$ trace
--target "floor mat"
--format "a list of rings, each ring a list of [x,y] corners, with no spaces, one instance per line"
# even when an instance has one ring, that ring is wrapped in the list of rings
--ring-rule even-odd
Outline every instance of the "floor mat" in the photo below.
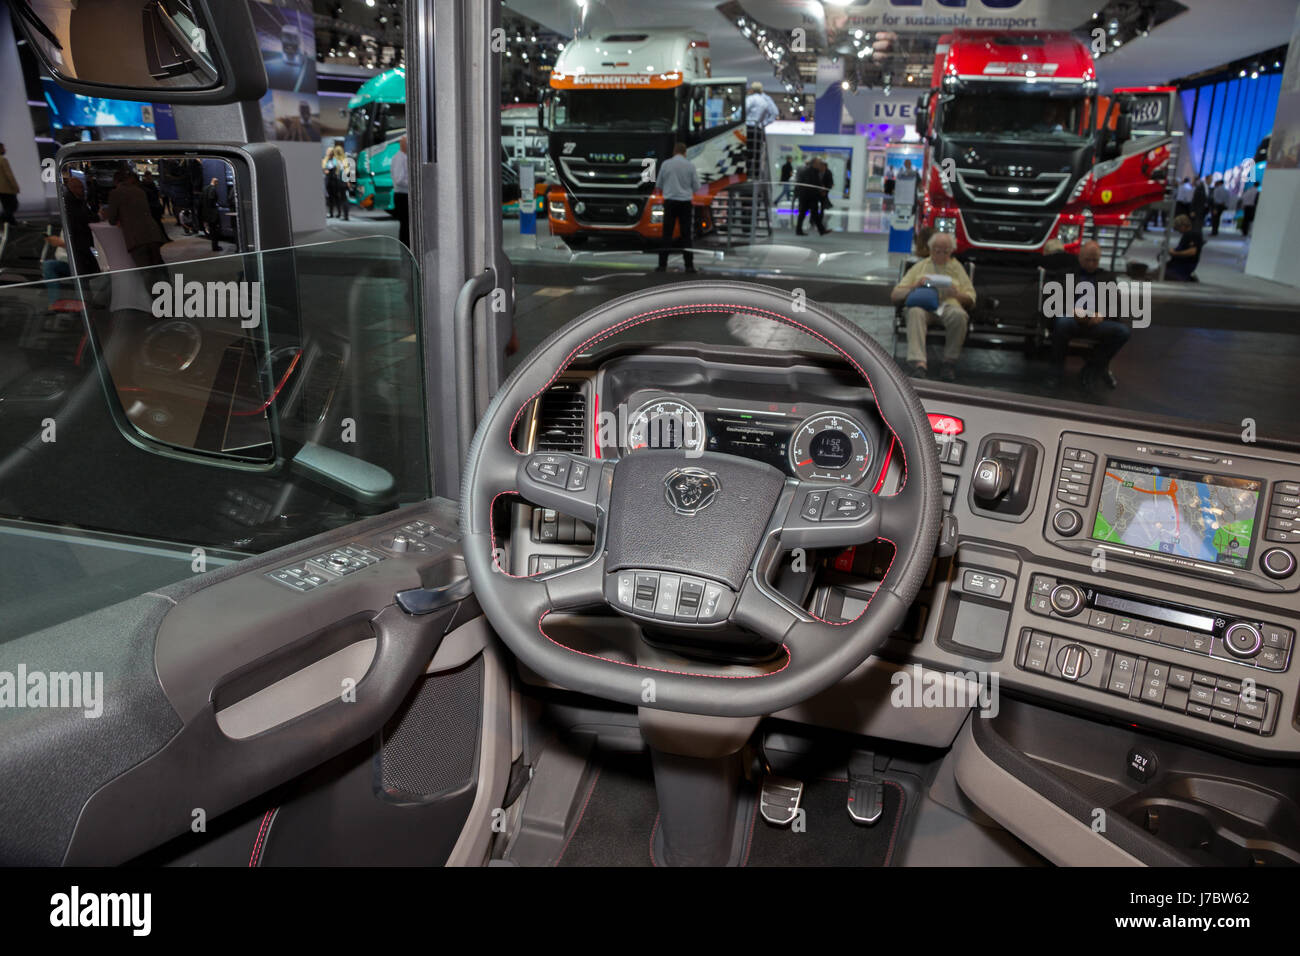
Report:
[[[556,862],[556,866],[589,866],[620,867],[651,866],[649,843],[658,812],[650,760],[644,754],[603,754],[600,760],[600,769],[584,795],[578,819]]]
[[[886,780],[883,817],[870,828],[853,823],[846,810],[847,781],[843,779],[815,779],[806,781],[801,807],[806,810],[806,829],[800,832],[766,823],[754,810],[744,865],[752,867],[781,866],[873,867],[889,865],[895,854],[907,800],[900,784]],[[652,865],[650,846],[659,815],[649,758],[641,754],[602,755],[600,770],[584,794],[579,816],[557,861],[556,866],[636,867]]]
[[[795,866],[865,867],[888,866],[893,859],[906,802],[904,789],[894,781],[885,780],[883,814],[874,826],[865,826],[854,823],[846,810],[848,788],[846,779],[806,780],[801,805],[805,812],[806,829],[799,833],[788,827],[776,827],[756,815],[746,867]]]

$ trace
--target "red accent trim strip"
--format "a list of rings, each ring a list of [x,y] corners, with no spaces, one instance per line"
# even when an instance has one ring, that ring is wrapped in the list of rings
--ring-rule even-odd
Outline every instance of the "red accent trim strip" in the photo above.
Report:
[[[887,476],[888,470],[891,460],[896,438],[892,436],[877,480],[872,491],[873,494],[878,494],[884,483]]]
[[[249,411],[232,411],[231,416],[250,416],[262,413],[267,410],[277,397],[300,360],[303,351],[299,349],[295,355],[289,367],[284,374],[269,398],[256,409]]]

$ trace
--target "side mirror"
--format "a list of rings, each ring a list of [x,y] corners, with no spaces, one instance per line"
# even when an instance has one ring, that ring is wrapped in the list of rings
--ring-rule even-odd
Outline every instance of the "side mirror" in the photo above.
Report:
[[[279,458],[273,400],[290,379],[301,355],[292,249],[267,262],[256,250],[291,246],[283,157],[269,143],[246,146],[109,142],[67,145],[58,155],[63,236],[69,265],[76,276],[88,323],[89,340],[119,429],[128,440],[148,450],[237,466],[273,466]],[[164,225],[164,209],[173,221]]]
[[[203,0],[87,0],[8,0],[13,18],[20,25],[29,44],[50,74],[63,88],[88,96],[182,104],[221,104],[260,99],[267,90],[266,74],[247,2]]]
[[[1133,118],[1131,114],[1127,112],[1123,112],[1117,118],[1114,140],[1116,148],[1120,147],[1132,137],[1133,131]]]

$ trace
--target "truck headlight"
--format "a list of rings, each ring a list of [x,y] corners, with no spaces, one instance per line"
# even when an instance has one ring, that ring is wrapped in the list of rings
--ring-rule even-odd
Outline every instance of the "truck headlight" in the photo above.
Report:
[[[657,204],[651,207],[650,223],[662,223],[663,217],[663,207],[661,204]]]
[[[553,201],[549,203],[549,215],[551,219],[558,221],[567,221],[567,215],[565,207],[563,203]]]
[[[1079,240],[1081,233],[1081,226],[1077,224],[1062,224],[1058,230],[1058,237],[1062,243],[1067,245],[1075,243]]]
[[[934,220],[934,228],[936,232],[955,234],[956,231],[957,221],[955,217],[939,217]]]

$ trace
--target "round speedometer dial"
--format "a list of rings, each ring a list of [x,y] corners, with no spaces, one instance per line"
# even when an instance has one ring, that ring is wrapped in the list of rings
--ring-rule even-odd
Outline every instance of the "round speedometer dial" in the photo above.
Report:
[[[682,449],[697,453],[703,448],[704,434],[703,421],[697,409],[682,400],[662,399],[645,403],[633,413],[628,422],[625,444],[625,451],[629,453],[643,448],[664,449]]]
[[[833,412],[827,412],[809,417],[798,426],[789,443],[789,462],[796,476],[801,480],[855,483],[862,479],[871,463],[872,453],[870,441],[863,427],[853,417]]]

